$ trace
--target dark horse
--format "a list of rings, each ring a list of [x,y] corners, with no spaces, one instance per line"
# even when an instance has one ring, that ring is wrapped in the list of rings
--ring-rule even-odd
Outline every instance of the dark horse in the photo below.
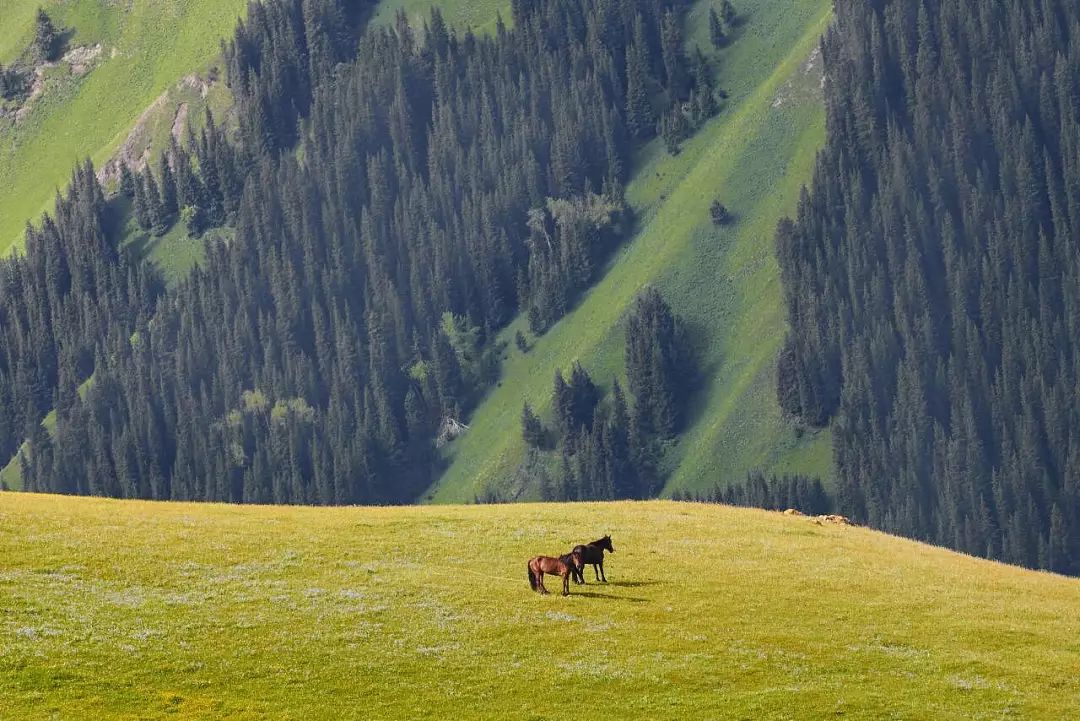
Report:
[[[574,546],[572,553],[580,555],[582,562],[575,574],[575,583],[585,584],[583,571],[584,563],[592,564],[597,581],[602,581],[606,583],[603,567],[604,557],[604,551],[615,553],[610,535],[607,535],[589,544]]]
[[[545,573],[561,576],[563,584],[563,595],[569,595],[569,578],[580,574],[584,566],[579,554],[572,552],[557,558],[546,556],[538,556],[530,560],[527,565],[529,582],[532,589],[546,595],[548,591],[543,584],[543,577]]]

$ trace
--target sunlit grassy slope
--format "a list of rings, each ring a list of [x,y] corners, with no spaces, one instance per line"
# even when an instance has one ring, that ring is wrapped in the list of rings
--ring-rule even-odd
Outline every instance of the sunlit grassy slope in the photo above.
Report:
[[[142,503],[6,494],[0,497],[0,695],[3,719],[564,719],[1068,719],[1080,715],[1080,581],[1003,566],[867,531],[763,512],[662,502],[607,504],[339,509],[270,508]],[[612,533],[616,552],[605,565],[610,583],[575,588],[569,598],[531,593],[524,566],[531,554],[559,552],[604,533]]]
[[[686,434],[668,456],[669,490],[707,488],[718,482],[740,479],[751,469],[831,475],[830,438],[824,433],[799,436],[781,416],[774,393],[775,357],[785,330],[773,240],[775,225],[783,214],[792,212],[802,184],[808,181],[814,156],[825,135],[820,91],[821,65],[815,50],[831,16],[828,0],[747,0],[737,4],[744,21],[731,46],[719,54],[721,86],[731,94],[719,117],[701,131],[673,158],[656,142],[644,149],[627,195],[639,216],[639,229],[602,278],[574,310],[523,355],[512,344],[499,387],[486,396],[470,421],[471,429],[450,449],[451,466],[428,497],[438,501],[466,501],[488,488],[513,498],[519,492],[507,483],[524,450],[519,431],[521,406],[526,399],[543,413],[549,411],[553,372],[579,359],[598,382],[608,385],[623,369],[625,315],[638,291],[650,283],[659,288],[688,324],[697,343],[703,379]],[[688,44],[707,45],[707,2],[698,2],[688,20]],[[708,207],[718,197],[735,214],[737,222],[720,230],[710,225]],[[527,325],[520,317],[502,336],[508,341]]]
[[[74,163],[88,156],[100,165],[118,149],[142,113],[163,93],[187,74],[206,70],[219,56],[221,39],[230,35],[246,5],[246,0],[183,0],[164,2],[153,0],[0,0],[0,62],[8,62],[21,53],[32,38],[34,12],[42,4],[58,26],[74,31],[68,46],[102,44],[98,66],[83,78],[67,80],[41,97],[22,124],[0,119],[0,254],[21,243],[25,223],[51,207],[56,188],[65,186]]]

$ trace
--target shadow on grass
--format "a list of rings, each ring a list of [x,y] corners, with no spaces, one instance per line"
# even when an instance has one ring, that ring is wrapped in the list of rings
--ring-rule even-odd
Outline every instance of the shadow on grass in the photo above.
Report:
[[[662,585],[666,582],[655,580],[643,580],[641,581],[632,581],[610,582],[606,585],[610,586],[617,587],[634,588],[658,585]]]
[[[649,599],[639,597],[619,596],[603,593],[584,591],[572,591],[570,595],[591,598],[611,600],[625,601],[633,603],[647,603]]]

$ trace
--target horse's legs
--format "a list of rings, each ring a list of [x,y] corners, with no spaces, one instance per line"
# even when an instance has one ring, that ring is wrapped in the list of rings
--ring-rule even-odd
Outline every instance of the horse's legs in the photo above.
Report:
[[[548,594],[547,590],[543,584],[543,578],[544,574],[542,570],[538,574],[538,584],[540,592],[544,595]]]
[[[603,561],[601,561],[599,565],[601,576],[604,583],[607,583],[606,579],[606,575],[604,573],[603,565]]]
[[[568,572],[562,575],[563,589],[563,595],[565,596],[569,595],[569,579],[570,573]]]
[[[594,569],[594,573],[596,577],[596,581],[598,582],[601,580],[599,568],[600,568],[598,564],[594,563],[595,564],[592,564]]]

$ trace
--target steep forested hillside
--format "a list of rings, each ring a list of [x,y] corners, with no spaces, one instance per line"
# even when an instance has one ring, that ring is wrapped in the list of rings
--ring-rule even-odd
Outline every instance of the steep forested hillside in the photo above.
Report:
[[[801,473],[830,478],[829,432],[798,427],[783,416],[775,398],[775,359],[785,331],[781,290],[772,241],[777,221],[796,207],[800,186],[810,180],[814,154],[825,140],[818,43],[831,17],[829,0],[747,0],[735,4],[740,19],[720,49],[710,49],[709,10],[721,5],[703,0],[689,8],[686,36],[688,48],[703,47],[725,97],[718,113],[672,155],[656,140],[639,153],[625,195],[637,221],[632,238],[615,256],[603,276],[562,320],[535,338],[523,314],[500,337],[509,347],[498,385],[485,396],[469,420],[470,429],[448,448],[451,464],[429,496],[437,502],[467,502],[476,498],[537,499],[545,475],[558,482],[564,474],[557,448],[539,459],[520,434],[523,405],[526,401],[547,427],[556,427],[552,379],[557,369],[569,378],[576,361],[583,366],[605,396],[602,406],[613,407],[615,378],[627,391],[626,348],[628,321],[640,290],[654,286],[687,327],[697,369],[679,437],[663,444],[659,474],[665,493],[710,491],[717,483],[743,482],[748,472],[761,469],[770,474]],[[711,205],[719,198],[732,216],[719,226],[711,219]],[[527,337],[525,353],[514,343],[518,331]]]
[[[140,174],[126,173],[121,184],[145,230],[158,235],[182,221],[193,235],[225,221],[237,229],[232,243],[207,240],[207,263],[128,327],[102,339],[86,367],[62,376],[17,357],[4,365],[11,378],[21,364],[40,376],[41,396],[74,397],[72,382],[95,374],[85,402],[58,405],[55,437],[38,432],[22,463],[29,489],[144,497],[326,503],[410,499],[431,481],[431,442],[441,423],[462,415],[492,374],[485,341],[522,304],[537,309],[539,325],[554,322],[574,301],[621,232],[622,190],[634,141],[653,135],[657,111],[712,94],[708,77],[682,55],[678,6],[549,2],[515,7],[514,29],[498,28],[494,38],[454,35],[435,12],[418,38],[404,22],[359,41],[347,29],[364,16],[364,2],[281,2],[254,9],[225,54],[240,117],[240,143],[222,141],[214,125]],[[81,303],[80,287],[67,281],[70,258],[60,257],[55,293]],[[83,215],[96,220],[107,213],[99,198],[88,192]],[[24,320],[24,334],[48,329],[53,316]]]
[[[781,405],[806,421],[833,428],[840,509],[876,526],[1010,562],[1080,573],[1080,169],[1080,5],[1060,0],[983,2],[974,0],[847,0],[837,3],[837,22],[824,43],[829,140],[795,221],[780,226],[777,243],[792,331],[781,355],[778,386]]]

